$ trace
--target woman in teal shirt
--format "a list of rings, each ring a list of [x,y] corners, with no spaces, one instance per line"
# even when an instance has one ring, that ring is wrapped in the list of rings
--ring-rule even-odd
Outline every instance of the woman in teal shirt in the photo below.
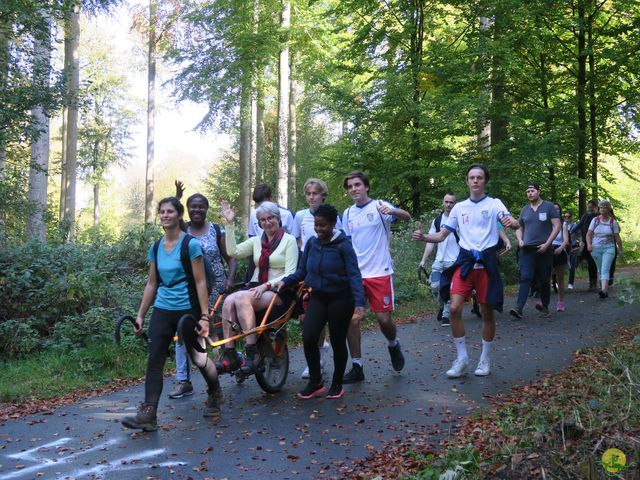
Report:
[[[134,328],[136,333],[141,333],[146,313],[153,302],[154,307],[148,332],[149,348],[145,385],[145,400],[139,407],[136,415],[126,417],[121,421],[125,427],[150,431],[157,430],[157,408],[163,385],[163,370],[171,343],[181,317],[188,313],[199,319],[199,335],[204,338],[209,332],[208,300],[202,248],[197,240],[191,239],[188,246],[189,257],[197,294],[197,302],[194,306],[190,300],[187,274],[184,269],[181,258],[181,248],[186,235],[181,228],[184,208],[176,197],[167,197],[159,202],[158,213],[165,234],[160,241],[156,253],[152,245],[147,256],[150,263],[148,280],[146,284]],[[191,348],[189,353],[193,362],[198,366],[208,386],[208,397],[204,413],[205,417],[218,416],[223,397],[214,363],[208,360],[206,353],[200,353]]]

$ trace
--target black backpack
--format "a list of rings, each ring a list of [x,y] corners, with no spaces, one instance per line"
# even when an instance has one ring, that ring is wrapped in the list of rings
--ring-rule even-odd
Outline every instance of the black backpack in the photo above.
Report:
[[[195,308],[199,306],[195,281],[193,274],[189,253],[189,244],[192,239],[198,241],[193,236],[186,233],[181,245],[180,257],[183,268],[187,278],[189,297],[192,307]],[[207,289],[207,294],[211,296],[215,282],[215,275],[211,264],[206,255],[202,255],[203,259]],[[163,282],[160,276],[157,264],[158,251],[160,240],[154,242],[153,249],[155,266],[158,285],[164,285],[169,288],[173,287],[176,283],[170,284]]]

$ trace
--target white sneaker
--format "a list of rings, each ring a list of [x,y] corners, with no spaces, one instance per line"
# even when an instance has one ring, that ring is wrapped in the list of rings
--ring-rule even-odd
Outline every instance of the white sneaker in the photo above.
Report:
[[[574,285],[570,283],[567,285],[567,289],[569,290],[573,290],[574,289]]]
[[[304,379],[309,379],[310,377],[309,367],[307,366],[303,372],[302,371],[301,378]],[[325,360],[321,359],[321,373],[323,376],[324,372],[324,361]]]
[[[468,358],[457,358],[450,369],[446,373],[447,378],[458,378],[466,375],[468,366],[469,366],[469,362]]]
[[[488,376],[490,373],[490,361],[487,359],[481,359],[479,362],[477,367],[474,373],[477,376]]]

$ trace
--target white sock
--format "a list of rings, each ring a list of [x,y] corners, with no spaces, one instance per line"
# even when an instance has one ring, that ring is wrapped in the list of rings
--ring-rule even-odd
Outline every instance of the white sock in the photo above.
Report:
[[[358,366],[363,367],[363,365],[362,358],[352,358],[352,363],[355,364],[360,365]]]
[[[468,359],[468,355],[466,347],[466,337],[464,336],[462,337],[454,338],[454,341],[457,352],[457,358],[460,359]]]
[[[393,340],[388,340],[388,346],[391,347],[395,347],[398,343],[398,339],[396,338]]]
[[[483,360],[488,361],[490,358],[491,349],[492,341],[487,341],[483,339],[482,342],[482,351],[480,359],[481,361]]]

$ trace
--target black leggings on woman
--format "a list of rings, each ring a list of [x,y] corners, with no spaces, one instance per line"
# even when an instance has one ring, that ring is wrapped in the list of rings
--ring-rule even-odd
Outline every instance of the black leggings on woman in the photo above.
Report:
[[[309,370],[311,383],[318,384],[321,380],[320,356],[318,342],[320,335],[325,324],[329,323],[330,340],[333,352],[334,362],[333,383],[341,384],[348,357],[346,342],[347,333],[354,310],[355,304],[352,294],[329,294],[312,291],[305,316],[303,328],[303,337],[304,351]]]
[[[154,307],[148,333],[149,340],[148,349],[148,359],[145,384],[145,402],[157,405],[161,396],[163,385],[163,370],[168,354],[169,347],[173,340],[177,327],[178,322],[183,315],[192,314],[196,319],[200,318],[200,311],[194,309],[188,310],[172,311]],[[211,392],[215,391],[219,386],[215,364],[211,361],[206,353],[201,353],[193,349],[188,352],[192,361],[200,370]]]

